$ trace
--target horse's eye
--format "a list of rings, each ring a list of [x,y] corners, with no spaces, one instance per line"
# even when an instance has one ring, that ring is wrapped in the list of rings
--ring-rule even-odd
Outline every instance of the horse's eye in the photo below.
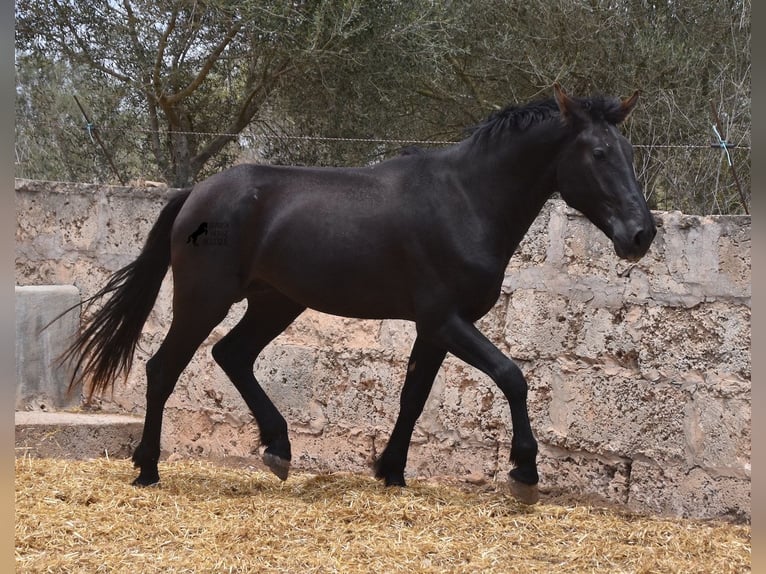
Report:
[[[600,147],[595,147],[592,152],[595,159],[603,159],[605,156],[605,151],[604,149]]]

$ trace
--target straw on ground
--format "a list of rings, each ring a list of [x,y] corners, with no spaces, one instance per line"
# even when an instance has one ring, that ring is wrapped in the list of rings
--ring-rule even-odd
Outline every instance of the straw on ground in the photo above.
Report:
[[[521,505],[501,489],[472,490],[415,481],[408,489],[386,488],[371,478],[352,475],[317,475],[295,473],[284,484],[270,474],[194,461],[165,462],[160,487],[139,489],[129,485],[135,472],[128,460],[71,461],[22,458],[16,460],[16,506],[15,539],[17,571],[29,572],[287,572],[316,573],[475,572],[575,573],[750,572],[751,548],[750,526],[718,522],[652,518],[585,506]]]

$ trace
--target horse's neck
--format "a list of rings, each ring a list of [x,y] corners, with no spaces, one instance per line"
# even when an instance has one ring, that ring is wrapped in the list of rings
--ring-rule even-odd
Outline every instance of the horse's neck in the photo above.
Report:
[[[564,141],[564,133],[552,126],[545,129],[530,128],[527,132],[494,137],[494,142],[490,141],[480,144],[469,141],[463,142],[456,150],[464,185],[471,188],[471,192],[486,209],[488,218],[506,235],[511,251],[515,248],[548,199],[556,189],[555,167],[557,155]]]

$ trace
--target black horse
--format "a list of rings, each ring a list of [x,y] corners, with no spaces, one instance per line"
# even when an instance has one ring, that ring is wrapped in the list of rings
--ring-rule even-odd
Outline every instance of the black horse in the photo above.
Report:
[[[173,274],[173,320],[163,343],[146,365],[147,401],[143,437],[132,458],[140,472],[133,484],[157,484],[163,410],[179,376],[194,353],[235,302],[247,298],[248,308],[238,324],[212,348],[212,355],[238,389],[256,419],[265,448],[263,460],[282,480],[287,477],[292,453],[285,420],[254,377],[253,365],[260,352],[307,308],[343,316],[374,319],[393,318],[415,321],[417,332],[402,390],[400,412],[387,445],[375,465],[375,475],[389,485],[403,485],[410,436],[448,351],[491,377],[509,401],[512,419],[510,486],[520,500],[533,504],[538,498],[537,446],[527,413],[527,383],[519,368],[473,325],[496,304],[508,261],[547,199],[556,191],[610,238],[619,257],[635,261],[647,252],[657,229],[634,175],[632,146],[616,127],[635,108],[638,92],[629,98],[571,98],[556,84],[553,98],[499,111],[480,124],[460,144],[404,155],[365,168],[319,168],[237,165],[174,195],[161,212],[138,259],[115,273],[88,303],[112,293],[67,352],[79,367],[73,384],[88,377],[91,393],[108,389],[116,377],[129,371],[135,347],[169,265]],[[202,220],[226,232],[225,240],[194,248],[185,241]]]

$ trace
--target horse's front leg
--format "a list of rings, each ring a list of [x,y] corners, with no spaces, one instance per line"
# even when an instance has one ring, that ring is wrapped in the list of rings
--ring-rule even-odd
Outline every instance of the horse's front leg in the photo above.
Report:
[[[416,421],[421,414],[432,387],[433,382],[446,354],[445,350],[417,337],[409,361],[406,378],[400,399],[400,412],[389,440],[382,454],[375,463],[374,468],[376,477],[385,481],[386,486],[405,486],[404,471],[406,464],[409,445]]]
[[[532,432],[527,409],[527,383],[521,371],[513,361],[506,356],[471,323],[457,316],[453,316],[434,332],[434,339],[457,357],[491,377],[506,397],[510,405],[513,435],[510,458],[515,467],[509,472],[509,484],[515,497],[526,504],[535,504],[539,499],[537,484],[539,479],[536,465],[537,443]]]

